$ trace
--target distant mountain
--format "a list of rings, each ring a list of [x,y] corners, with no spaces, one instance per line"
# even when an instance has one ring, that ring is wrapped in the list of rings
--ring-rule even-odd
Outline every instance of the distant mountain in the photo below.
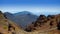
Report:
[[[26,11],[24,11],[17,13],[13,14],[9,13],[8,12],[4,13],[9,20],[13,21],[20,26],[22,26],[22,28],[24,28],[29,24],[30,24],[35,21],[35,20],[39,17],[35,15],[30,12]]]
[[[23,11],[21,12],[13,14],[16,15],[23,15],[28,14],[32,14],[32,13],[27,11]]]

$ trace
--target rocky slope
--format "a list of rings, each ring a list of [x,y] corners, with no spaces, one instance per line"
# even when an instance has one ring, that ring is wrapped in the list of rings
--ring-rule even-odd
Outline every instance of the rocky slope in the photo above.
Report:
[[[7,19],[5,15],[0,11],[0,34],[24,34],[24,31],[20,28],[22,27],[20,27],[16,24],[13,22]]]
[[[30,32],[35,32],[35,34],[60,34],[60,14],[56,15],[48,15],[47,17],[44,15],[40,15],[38,19],[37,18],[36,22],[33,23],[32,21],[32,24],[31,24],[28,26],[27,27],[25,30],[25,31]]]

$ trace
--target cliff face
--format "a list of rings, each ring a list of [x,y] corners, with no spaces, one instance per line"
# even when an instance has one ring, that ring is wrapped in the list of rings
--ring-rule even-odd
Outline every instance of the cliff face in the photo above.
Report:
[[[56,34],[54,33],[59,34],[60,32],[60,14],[56,15],[48,15],[47,17],[44,15],[40,15],[38,19],[37,18],[36,22],[33,23],[32,21],[32,24],[31,24],[28,26],[27,27],[25,30],[25,31],[30,32],[34,32],[32,31],[37,32],[44,32],[42,33],[46,32],[48,34],[48,33],[52,34]]]

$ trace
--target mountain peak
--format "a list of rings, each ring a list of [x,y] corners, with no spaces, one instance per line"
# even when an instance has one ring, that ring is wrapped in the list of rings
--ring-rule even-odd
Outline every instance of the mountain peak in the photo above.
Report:
[[[26,13],[30,13],[31,12],[25,11],[22,12]]]
[[[15,15],[27,15],[28,14],[29,15],[33,13],[27,11],[23,11],[21,12],[15,13]]]
[[[23,11],[23,13],[27,13],[31,14],[31,12],[25,11]]]

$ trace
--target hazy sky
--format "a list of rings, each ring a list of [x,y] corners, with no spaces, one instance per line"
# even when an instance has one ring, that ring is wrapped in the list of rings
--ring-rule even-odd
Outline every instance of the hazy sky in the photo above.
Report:
[[[15,13],[23,11],[29,11],[33,13],[38,15],[41,14],[56,14],[60,13],[60,0],[0,0],[0,10],[3,12],[8,12]]]

